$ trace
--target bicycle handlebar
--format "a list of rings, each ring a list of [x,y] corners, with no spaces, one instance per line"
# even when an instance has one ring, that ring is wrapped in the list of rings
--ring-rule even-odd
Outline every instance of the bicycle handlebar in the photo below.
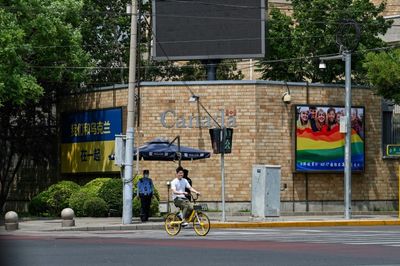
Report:
[[[199,198],[200,194],[194,193],[195,194],[191,194],[193,200],[195,201]]]

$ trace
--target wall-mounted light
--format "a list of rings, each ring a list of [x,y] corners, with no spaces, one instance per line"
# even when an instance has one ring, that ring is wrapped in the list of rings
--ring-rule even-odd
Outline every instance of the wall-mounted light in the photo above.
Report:
[[[189,98],[189,102],[197,102],[199,100],[199,96],[195,95],[193,95]]]
[[[326,69],[326,65],[324,61],[322,59],[319,64],[319,69]]]

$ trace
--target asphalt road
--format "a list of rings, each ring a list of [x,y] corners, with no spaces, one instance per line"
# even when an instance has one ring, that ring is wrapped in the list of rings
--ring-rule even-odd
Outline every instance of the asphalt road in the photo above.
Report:
[[[128,231],[76,232],[51,232],[40,234],[11,234],[0,236],[1,265],[113,265],[179,265],[183,264],[194,265],[312,265],[400,265],[400,226],[388,226],[386,227],[343,227],[321,228],[293,228],[237,230],[212,230],[207,237],[199,237],[190,229],[185,229],[177,237],[170,237],[165,232],[157,230]]]

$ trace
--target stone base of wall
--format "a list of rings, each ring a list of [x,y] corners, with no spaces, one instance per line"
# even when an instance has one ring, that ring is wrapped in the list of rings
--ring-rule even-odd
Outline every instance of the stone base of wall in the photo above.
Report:
[[[281,208],[280,210],[281,214],[300,213],[338,213],[344,213],[344,205],[343,201],[309,201],[308,203],[304,202],[281,202]],[[388,201],[352,201],[352,212],[378,212],[385,211],[390,212],[398,210],[398,201]],[[251,212],[251,202],[225,202],[225,211],[229,213],[242,212]],[[209,211],[222,211],[222,204],[219,202],[203,202],[200,204],[206,204]],[[166,212],[167,206],[167,202],[160,202],[160,212]],[[178,209],[171,203],[170,211],[175,211]]]
[[[311,201],[307,203],[305,202],[281,202],[281,212],[320,212],[324,213],[335,212],[344,212],[344,201]],[[398,201],[352,201],[352,212],[362,212],[385,211],[393,211],[398,210]]]

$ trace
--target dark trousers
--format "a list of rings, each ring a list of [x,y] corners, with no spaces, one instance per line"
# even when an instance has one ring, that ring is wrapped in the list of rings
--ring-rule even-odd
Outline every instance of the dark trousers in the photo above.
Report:
[[[147,221],[150,215],[150,208],[152,195],[139,195],[141,201],[141,205],[140,216],[142,222]]]

